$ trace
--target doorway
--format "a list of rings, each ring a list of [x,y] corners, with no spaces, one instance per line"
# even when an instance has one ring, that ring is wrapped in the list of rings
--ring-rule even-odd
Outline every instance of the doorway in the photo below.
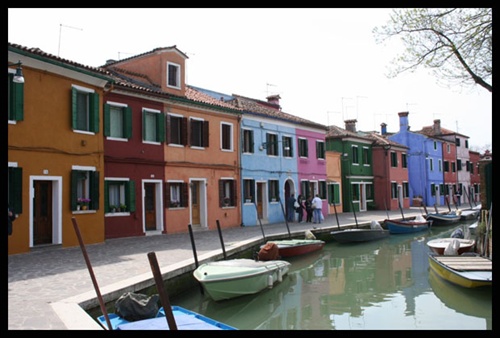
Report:
[[[51,181],[42,181],[38,180],[34,182],[33,212],[33,244],[35,245],[52,244],[53,234],[53,228],[52,183]]]

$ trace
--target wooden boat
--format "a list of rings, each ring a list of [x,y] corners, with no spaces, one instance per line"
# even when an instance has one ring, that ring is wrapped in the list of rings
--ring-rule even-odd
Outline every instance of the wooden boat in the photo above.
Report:
[[[466,220],[471,220],[479,218],[480,209],[462,209],[460,215],[460,219],[461,221]]]
[[[242,259],[237,259],[209,262],[201,265],[193,271],[193,275],[202,285],[207,294],[216,301],[220,300],[229,299],[245,295],[257,293],[267,288],[272,288],[274,284],[282,281],[284,276],[288,273],[291,263],[281,260],[259,261],[244,258]]]
[[[172,306],[172,313],[177,326],[177,330],[237,330],[234,327],[217,321],[192,311],[179,306]],[[164,309],[160,308],[156,317],[149,319],[145,319],[137,321],[129,321],[114,313],[110,313],[108,314],[113,330],[169,330],[170,328],[166,319]],[[106,329],[109,329],[103,314],[97,318],[99,323]]]
[[[450,245],[451,245],[454,240],[460,243],[457,249],[457,254],[460,255],[465,252],[468,252],[472,250],[475,244],[475,240],[471,239],[455,238],[450,237],[448,238],[439,238],[430,240],[426,243],[429,248],[435,253],[439,255],[444,255],[445,249]]]
[[[417,216],[414,220],[392,220],[388,219],[384,220],[384,224],[391,234],[401,234],[418,232],[422,231],[427,230],[432,226],[433,220],[427,220],[421,216]]]
[[[457,222],[460,221],[461,217],[461,212],[462,211],[458,210],[456,211],[452,211],[445,213],[429,213],[424,217],[428,220],[432,220],[434,226],[437,225],[449,225]]]
[[[277,240],[267,241],[274,243],[278,246],[278,252],[280,257],[283,258],[297,256],[302,255],[321,250],[324,247],[325,243],[324,241],[315,239],[290,239],[288,240]]]
[[[470,254],[449,256],[445,255],[438,255],[433,252],[428,253],[429,264],[430,268],[442,278],[454,284],[469,288],[473,288],[487,286],[492,286],[492,262],[490,259],[477,255],[468,255]]]

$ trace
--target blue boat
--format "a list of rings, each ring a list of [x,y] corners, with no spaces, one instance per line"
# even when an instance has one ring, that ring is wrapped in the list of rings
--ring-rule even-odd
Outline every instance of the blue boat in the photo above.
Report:
[[[460,221],[461,217],[461,211],[459,210],[457,211],[452,211],[444,213],[430,213],[425,216],[427,220],[431,220],[433,221],[433,225],[448,225],[456,223]]]
[[[417,218],[413,220],[390,220],[388,219],[384,220],[384,224],[391,234],[402,234],[418,232],[428,230],[432,226],[433,220],[427,220],[423,218]]]
[[[179,306],[172,306],[172,312],[178,330],[237,330],[237,329],[229,325],[217,321]],[[114,313],[109,313],[108,317],[111,323],[112,330],[170,330],[163,307],[161,307],[158,312],[156,318],[145,319],[131,322]],[[107,321],[104,315],[100,315],[97,319],[104,329],[108,329]]]

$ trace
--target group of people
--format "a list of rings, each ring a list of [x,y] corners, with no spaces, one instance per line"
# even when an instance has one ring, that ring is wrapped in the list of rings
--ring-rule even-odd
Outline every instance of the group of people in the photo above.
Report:
[[[306,222],[308,223],[313,222],[314,224],[318,224],[322,222],[323,218],[322,211],[322,200],[317,193],[314,198],[309,197],[306,199],[300,194],[295,200],[295,195],[291,194],[287,200],[287,222],[294,222],[295,218],[294,214],[297,213],[299,223],[304,223],[303,219],[304,211],[306,212]]]

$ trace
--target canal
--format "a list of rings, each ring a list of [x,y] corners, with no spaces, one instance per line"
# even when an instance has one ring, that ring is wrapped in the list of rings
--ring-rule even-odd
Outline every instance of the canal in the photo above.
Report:
[[[243,330],[492,330],[492,289],[467,289],[449,284],[429,270],[427,241],[433,238],[447,237],[458,227],[466,228],[473,220],[448,226],[436,226],[427,231],[411,234],[393,235],[378,241],[353,244],[341,244],[335,241],[327,243],[322,251],[303,256],[288,259],[292,264],[290,271],[279,284],[275,284],[273,288],[254,295],[216,302],[201,292],[198,286],[170,299],[172,304],[181,306]]]

